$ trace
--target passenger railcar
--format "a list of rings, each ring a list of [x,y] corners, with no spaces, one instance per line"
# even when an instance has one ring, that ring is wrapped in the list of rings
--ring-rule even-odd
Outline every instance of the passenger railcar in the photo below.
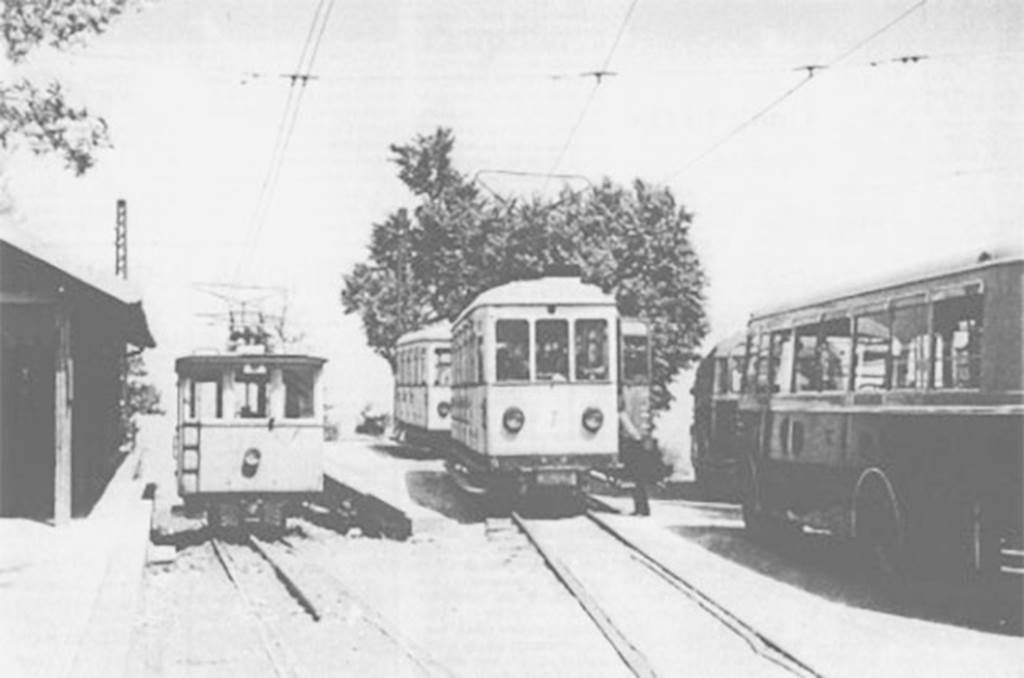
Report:
[[[515,497],[534,487],[580,488],[586,470],[613,467],[618,461],[617,380],[618,368],[617,310],[614,298],[576,278],[548,277],[507,283],[482,293],[462,311],[453,326],[452,468],[467,487],[486,488]]]
[[[754,314],[748,325],[745,369],[734,421],[712,429],[713,445],[734,445],[745,472],[743,507],[748,526],[758,530],[797,523],[857,538],[883,571],[910,570],[961,579],[1003,571],[1008,555],[1021,547],[1024,517],[1022,498],[1024,399],[1022,291],[1024,260],[1014,257],[989,259],[846,294]],[[725,373],[705,380],[735,386],[736,365],[710,362],[707,369],[723,366]]]
[[[177,359],[178,407],[176,450],[178,491],[190,511],[205,511],[211,527],[236,527],[252,523],[282,528],[293,503],[319,495],[323,488],[323,415],[318,383],[325,359],[304,355],[251,354],[191,355]]]
[[[423,443],[433,447],[446,446],[449,439],[451,426],[451,324],[446,322],[440,322],[401,336],[396,346],[395,396],[394,405],[396,436],[404,440]]]

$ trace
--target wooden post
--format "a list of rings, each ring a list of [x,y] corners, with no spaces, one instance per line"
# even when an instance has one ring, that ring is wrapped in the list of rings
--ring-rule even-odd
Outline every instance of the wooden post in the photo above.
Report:
[[[55,389],[54,410],[55,432],[54,441],[55,451],[54,480],[54,525],[63,525],[70,521],[71,516],[72,484],[72,411],[73,386],[71,349],[70,312],[61,305],[56,312],[57,344],[55,354]]]

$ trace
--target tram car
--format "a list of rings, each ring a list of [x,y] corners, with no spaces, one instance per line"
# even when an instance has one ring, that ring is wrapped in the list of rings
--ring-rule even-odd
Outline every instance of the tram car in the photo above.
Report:
[[[193,355],[177,359],[178,407],[176,450],[178,491],[190,513],[206,512],[209,525],[214,528],[253,525],[281,528],[296,502],[317,497],[323,491],[323,406],[319,393],[319,381],[325,359],[306,355],[236,353],[219,355]]]
[[[755,313],[748,324],[741,387],[736,395],[736,415],[712,430],[712,444],[727,444],[741,461],[743,514],[748,528],[762,533],[802,525],[857,540],[878,571],[962,579],[1000,575],[1024,544],[1024,437],[1024,345],[1022,341],[1024,261],[1020,256],[984,257],[979,260],[844,293]],[[737,385],[738,363],[729,362],[719,378],[732,389]],[[729,357],[740,355],[738,343]]]
[[[447,322],[439,322],[401,336],[396,345],[395,397],[394,402],[395,432],[397,438],[411,443],[420,443],[433,448],[445,447],[449,438],[451,426],[451,325]]]
[[[596,287],[568,277],[546,277],[508,283],[483,292],[463,310],[453,325],[452,447],[449,465],[459,483],[472,491],[489,491],[501,500],[513,500],[534,487],[578,491],[588,470],[607,470],[618,464],[618,430],[617,401],[618,347],[616,300]]]

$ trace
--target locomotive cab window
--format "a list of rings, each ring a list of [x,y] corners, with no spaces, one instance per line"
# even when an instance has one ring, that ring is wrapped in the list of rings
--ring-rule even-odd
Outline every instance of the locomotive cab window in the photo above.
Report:
[[[569,376],[568,357],[568,324],[567,320],[548,319],[536,320],[535,329],[536,360],[535,371],[537,380],[558,381],[567,381]]]
[[[529,322],[525,320],[496,320],[496,344],[495,348],[496,374],[497,381],[524,381],[529,380],[529,363],[530,347]]]
[[[933,309],[933,341],[932,350],[934,358],[933,378],[935,388],[943,389],[964,388],[978,388],[980,383],[982,317],[983,313],[983,298],[979,293],[935,301]]]
[[[607,321],[600,319],[587,319],[575,321],[576,380],[588,381],[605,380],[609,379],[608,370],[608,344]]]
[[[219,375],[205,375],[196,377],[190,380],[188,411],[189,419],[206,419],[219,418],[223,417],[222,402],[222,385]]]

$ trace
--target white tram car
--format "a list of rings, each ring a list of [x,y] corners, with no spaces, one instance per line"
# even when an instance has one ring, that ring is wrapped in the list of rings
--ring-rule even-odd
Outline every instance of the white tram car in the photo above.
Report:
[[[323,488],[323,413],[318,384],[325,359],[303,355],[253,354],[191,355],[177,359],[178,409],[176,448],[178,491],[190,512],[206,511],[210,527],[236,527],[252,523],[283,528],[291,503],[319,495]]]
[[[446,444],[450,435],[451,387],[451,324],[443,321],[406,334],[399,338],[396,347],[396,363],[394,412],[397,437],[413,442],[420,442],[434,446]]]
[[[491,490],[514,497],[533,487],[580,488],[587,470],[614,467],[618,461],[618,432],[617,399],[618,352],[617,312],[614,298],[576,278],[549,277],[508,283],[483,292],[464,309],[453,325],[453,376],[451,469],[466,488]]]

